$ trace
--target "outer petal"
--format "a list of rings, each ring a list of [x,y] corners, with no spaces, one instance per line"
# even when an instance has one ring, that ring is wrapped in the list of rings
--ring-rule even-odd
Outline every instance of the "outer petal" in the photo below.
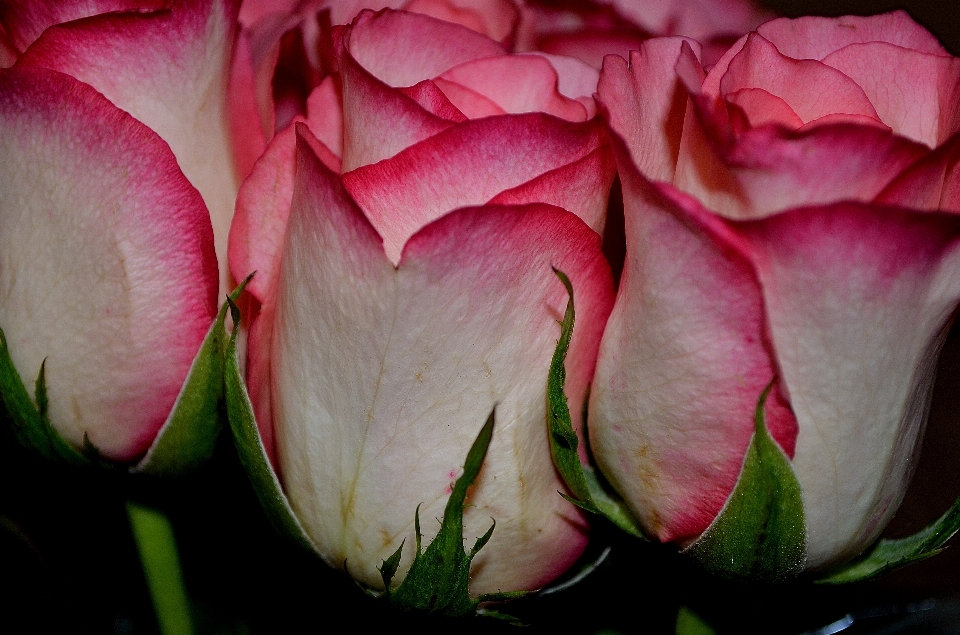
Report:
[[[874,540],[898,507],[912,470],[911,462],[926,419],[938,352],[960,296],[960,217],[853,203],[840,203],[826,207],[795,210],[741,226],[737,231],[751,243],[782,376],[800,428],[793,464],[801,485],[806,513],[808,567],[820,567],[852,557]]]
[[[575,125],[543,114],[529,114],[485,118],[466,122],[416,145],[390,159],[346,173],[343,177],[345,185],[383,237],[386,253],[396,263],[407,239],[428,223],[454,208],[483,204],[505,190],[515,188],[548,172],[580,160],[608,143],[599,120]],[[580,205],[572,210],[598,232],[603,228],[604,210],[586,206],[595,193],[590,188],[598,182],[597,174],[585,173],[577,176],[576,186],[581,192]],[[552,198],[525,202],[554,202],[562,199]],[[564,196],[562,200],[575,202],[577,197]]]
[[[129,462],[145,451],[166,418],[216,310],[217,274],[210,223],[200,195],[184,178],[166,144],[150,130],[109,103],[93,89],[62,74],[40,69],[9,69],[0,73],[0,253],[4,254],[0,270],[0,325],[5,331],[15,365],[25,382],[32,382],[45,359],[51,422],[70,441],[80,447],[85,435],[107,458]]]
[[[4,0],[0,5],[0,21],[15,47],[21,52],[25,50],[50,26],[105,13],[123,11],[147,11],[164,7],[171,3],[167,0],[32,0],[27,2],[16,0]]]
[[[631,52],[629,66],[624,59],[613,55],[606,57],[598,88],[599,96],[612,129],[625,140],[633,161],[646,176],[652,180],[669,182],[673,180],[682,135],[688,92],[678,78],[675,68],[684,40],[680,38],[657,38],[643,43],[639,51]],[[700,45],[692,43],[698,50]]]
[[[754,427],[753,419],[758,397],[779,372],[769,347],[760,284],[736,237],[697,203],[665,185],[660,191],[644,179],[634,167],[618,155],[624,193],[627,257],[615,307],[604,335],[595,379],[591,391],[589,434],[596,461],[648,532],[665,541],[687,542],[697,537],[715,518],[734,489]],[[797,425],[779,391],[768,401],[767,418],[773,436],[788,454],[792,454]]]
[[[413,510],[419,505],[426,540],[438,529],[429,519],[439,516],[463,456],[482,420],[497,402],[498,428],[464,522],[468,539],[487,530],[492,516],[498,520],[492,540],[475,561],[472,594],[510,588],[535,588],[558,574],[580,553],[585,543],[584,524],[577,511],[555,494],[560,485],[551,464],[544,434],[544,381],[565,296],[549,267],[555,266],[569,273],[579,296],[577,352],[567,387],[573,404],[583,395],[599,333],[611,300],[611,279],[599,250],[599,238],[574,216],[548,206],[457,211],[429,227],[410,241],[398,270],[384,257],[378,236],[330,175],[302,150],[284,260],[274,344],[275,411],[284,486],[300,519],[331,562],[347,564],[352,574],[371,587],[380,583],[375,567],[405,539],[413,545]],[[412,550],[405,549],[403,567],[409,566]]]
[[[255,273],[246,288],[254,299],[248,311],[253,319],[249,321],[247,372],[247,384],[264,445],[270,458],[274,458],[272,418],[269,393],[269,354],[272,323],[277,283],[293,193],[295,173],[296,126],[303,125],[299,120],[274,137],[242,185],[237,198],[236,214],[230,231],[229,254],[230,270],[235,280],[243,280]],[[339,169],[339,162],[323,144],[308,133],[315,154],[332,170]]]
[[[223,0],[211,3],[204,0],[189,0],[179,4],[169,11],[142,15],[134,14],[105,15],[49,29],[19,60],[19,65],[51,68],[71,75],[93,86],[114,103],[153,129],[171,146],[184,173],[201,193],[210,212],[222,274],[221,290],[229,289],[226,261],[227,236],[237,189],[231,153],[232,149],[227,108],[227,86],[238,2]]]

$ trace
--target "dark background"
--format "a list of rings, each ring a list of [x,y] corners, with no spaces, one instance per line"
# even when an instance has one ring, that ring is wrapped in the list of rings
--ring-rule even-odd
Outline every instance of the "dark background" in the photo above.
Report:
[[[102,633],[156,635],[157,629],[125,513],[124,500],[141,500],[165,510],[175,525],[187,585],[200,627],[198,635],[223,634],[319,633],[325,631],[417,628],[419,632],[518,632],[491,620],[427,621],[393,613],[367,597],[346,577],[279,539],[264,518],[225,434],[213,461],[192,477],[164,483],[120,474],[76,470],[46,463],[18,445],[0,424],[0,633]],[[610,544],[612,552],[599,569],[575,588],[517,601],[505,609],[532,626],[524,632],[623,633],[672,633],[678,605],[689,606],[722,633],[833,633],[827,626],[850,615],[855,622],[842,633],[960,633],[960,548],[954,547],[939,556],[876,581],[837,588],[818,587],[805,580],[779,585],[741,585],[705,576],[667,547],[644,545],[621,536],[601,525],[596,529],[592,556]],[[927,437],[914,482],[887,535],[902,535],[916,531],[943,512],[960,493],[960,330],[953,329],[941,363]],[[875,13],[901,7],[938,36],[955,55],[960,49],[960,4],[944,2],[806,2],[798,0],[769,0],[765,5],[785,15]]]

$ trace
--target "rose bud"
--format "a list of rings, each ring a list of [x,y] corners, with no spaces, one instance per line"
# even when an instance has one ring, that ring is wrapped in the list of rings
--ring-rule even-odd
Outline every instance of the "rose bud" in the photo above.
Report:
[[[409,12],[362,12],[348,28],[336,31],[339,75],[310,95],[307,118],[277,135],[242,186],[230,243],[230,261],[235,276],[250,275],[250,324],[245,379],[262,440],[297,525],[321,557],[371,588],[384,588],[378,568],[405,543],[396,580],[405,577],[413,557],[417,506],[425,544],[438,532],[438,519],[479,427],[496,403],[497,429],[464,514],[464,538],[482,537],[495,519],[497,529],[472,564],[470,595],[538,588],[562,573],[584,551],[587,525],[578,511],[556,493],[564,488],[551,464],[545,424],[545,382],[568,293],[551,268],[562,270],[572,279],[580,311],[566,388],[572,404],[582,405],[613,293],[610,270],[601,252],[599,234],[613,173],[612,155],[600,121],[587,117],[593,105],[588,93],[572,98],[557,92],[556,71],[543,57],[509,56],[498,42],[455,24]],[[536,111],[556,107],[575,122]]]
[[[589,434],[598,465],[650,536],[685,547],[715,569],[736,575],[779,577],[805,569],[824,570],[855,557],[874,542],[900,504],[924,428],[938,354],[960,299],[960,242],[957,93],[960,64],[903,12],[871,17],[778,19],[742,38],[704,75],[695,44],[678,39],[649,40],[627,60],[607,56],[598,94],[619,139],[618,163],[624,190],[627,257],[617,301],[604,337],[589,409]],[[771,558],[753,559],[758,551],[727,549],[749,526],[779,545]],[[736,517],[763,478],[777,495],[767,500],[768,515]]]
[[[218,271],[215,243],[219,240],[224,252],[236,188],[230,162],[225,83],[233,43],[238,3],[185,1],[164,9],[112,2],[0,3],[0,21],[11,68],[2,71],[0,94],[3,157],[0,170],[0,234],[5,256],[0,272],[3,295],[0,317],[10,361],[2,390],[4,401],[30,443],[76,459],[78,450],[90,457],[126,464],[139,460],[152,446],[153,471],[182,470],[212,451],[220,366],[211,329],[217,311],[217,285],[227,286],[226,266]],[[157,433],[165,426],[199,426],[193,439],[174,435],[163,445]],[[32,385],[39,372],[41,379],[32,400],[22,383]]]

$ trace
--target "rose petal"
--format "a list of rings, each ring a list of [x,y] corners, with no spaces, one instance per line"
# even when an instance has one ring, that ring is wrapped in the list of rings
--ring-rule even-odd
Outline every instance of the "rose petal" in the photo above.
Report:
[[[0,23],[0,68],[7,68],[13,65],[16,61],[20,53],[14,45],[3,27],[3,23]]]
[[[844,114],[861,116],[881,120],[862,88],[850,78],[830,66],[811,60],[796,60],[783,56],[772,43],[755,34],[750,34],[740,53],[730,63],[720,83],[721,94],[725,95],[746,88],[759,88],[784,100],[804,123],[829,115]]]
[[[247,386],[265,449],[275,465],[274,436],[270,406],[270,345],[278,279],[294,187],[296,136],[295,129],[299,126],[314,124],[297,118],[292,125],[274,137],[240,188],[229,244],[229,263],[234,279],[243,280],[254,273],[245,290],[253,297],[245,317],[249,326],[246,373]],[[330,170],[338,171],[340,162],[313,134],[305,133],[314,153]]]
[[[936,210],[960,212],[960,132],[942,145],[905,170],[878,195],[875,201],[881,204],[905,207],[920,210]]]
[[[332,563],[347,563],[353,576],[372,587],[380,583],[376,567],[405,539],[413,545],[413,511],[420,505],[420,519],[439,517],[466,450],[495,402],[498,426],[465,518],[465,537],[482,535],[495,517],[498,529],[475,561],[470,591],[473,595],[505,588],[535,588],[569,565],[585,546],[584,524],[577,511],[555,494],[561,486],[550,463],[542,426],[545,414],[543,383],[555,343],[566,294],[551,270],[551,264],[569,273],[578,294],[578,356],[567,384],[572,404],[583,394],[593,346],[612,298],[612,285],[599,249],[599,238],[571,214],[547,206],[461,210],[430,226],[411,240],[398,270],[385,258],[378,236],[336,181],[302,150],[275,330],[275,410],[285,491],[304,526]],[[433,522],[423,522],[424,541],[430,541],[439,527]],[[408,567],[413,551],[405,548],[401,571]]]
[[[508,47],[513,39],[515,30],[520,20],[518,6],[509,0],[413,0],[403,7],[406,11],[427,15],[442,20],[459,24],[499,42]]]
[[[307,117],[311,131],[322,144],[338,159],[338,164],[343,151],[343,119],[341,89],[336,76],[328,76],[312,91],[307,100]],[[324,159],[325,165],[332,165]]]
[[[193,0],[179,4],[167,13],[103,15],[48,29],[20,59],[17,65],[49,68],[66,73],[91,85],[120,107],[154,130],[171,146],[185,175],[201,193],[210,212],[222,274],[221,292],[231,289],[226,260],[227,237],[237,189],[231,156],[232,146],[227,107],[227,85],[238,2]]]
[[[719,35],[733,34],[737,35],[752,30],[771,15],[767,12],[761,10],[751,2],[736,0],[646,0],[641,3],[631,0],[609,0],[608,4],[612,5],[623,15],[649,32],[664,35],[678,35],[703,40]]]
[[[611,186],[616,175],[616,164],[609,147],[605,145],[595,150],[583,158],[545,173],[519,186],[503,191],[490,200],[487,204],[516,205],[535,203],[545,203],[576,212],[585,222],[599,234],[603,235]]]
[[[871,200],[902,171],[929,151],[925,146],[895,135],[881,123],[862,125],[863,120],[841,114],[839,123],[826,116],[802,127],[795,132],[773,125],[742,129],[735,109],[720,107],[705,94],[694,94],[687,112],[674,181],[678,188],[692,195],[717,213],[732,219],[756,218],[799,205],[822,204],[844,199]],[[708,85],[712,72],[703,82]],[[695,81],[687,80],[686,85],[695,85]]]
[[[23,2],[13,1],[0,3],[0,21],[9,37],[11,42],[20,52],[24,51],[50,26],[109,12],[130,11],[146,12],[163,8],[168,4],[167,0],[35,0]]]
[[[728,103],[735,105],[743,110],[748,119],[751,127],[773,124],[792,129],[798,129],[805,125],[803,121],[785,101],[760,88],[743,88],[727,95],[726,99]]]
[[[210,223],[201,197],[183,176],[169,148],[156,134],[109,102],[93,89],[67,76],[46,70],[13,68],[0,73],[0,250],[4,254],[0,277],[4,300],[0,307],[0,325],[4,329],[14,363],[26,384],[30,387],[45,359],[50,421],[67,440],[80,448],[86,435],[104,457],[127,462],[143,454],[166,419],[216,311],[217,270]]]
[[[501,55],[468,61],[443,72],[439,78],[460,85],[493,101],[507,113],[545,112],[570,121],[585,121],[588,113],[582,104],[561,94],[558,89],[558,78],[556,70],[545,57],[534,55]],[[438,84],[442,90],[448,84]]]
[[[599,99],[604,106],[612,129],[624,139],[634,161],[641,171],[652,180],[669,182],[673,180],[681,139],[688,92],[678,79],[675,68],[684,40],[677,38],[659,38],[644,42],[639,51],[631,52],[629,65],[617,55],[605,58],[598,89]]]
[[[471,60],[503,54],[505,50],[500,44],[465,27],[418,14],[386,10],[375,14],[367,10],[357,16],[347,37],[350,54],[360,66],[386,84],[395,87],[411,86],[425,79],[433,79],[448,69]]]
[[[258,108],[251,50],[246,33],[241,33],[237,39],[231,66],[228,88],[228,99],[229,117],[236,179],[239,183],[248,175],[257,159],[265,150],[267,141]]]
[[[575,57],[538,51],[534,51],[526,54],[542,57],[547,60],[555,70],[558,78],[558,90],[564,96],[575,99],[592,98],[596,92],[599,79],[599,65],[595,67],[586,63]]]
[[[910,463],[926,417],[939,348],[960,295],[960,217],[846,202],[824,207],[793,210],[739,227],[737,231],[750,243],[763,292],[773,342],[788,395],[799,425],[794,467],[804,495],[808,567],[814,568],[845,560],[871,544],[897,508],[909,479]]]
[[[960,59],[948,56],[915,52],[885,42],[849,45],[825,57],[823,62],[852,78],[864,91],[876,109],[880,119],[898,134],[935,148],[956,131],[956,105],[960,96]]]
[[[467,119],[475,119],[506,114],[505,110],[492,99],[478,92],[460,84],[440,78],[436,78],[431,82],[458,111],[463,113]]]
[[[424,80],[411,87],[398,89],[404,94],[412,98],[422,107],[433,115],[454,122],[461,122],[467,120],[467,116],[460,110],[455,105],[435,81]],[[493,105],[497,112],[494,114],[503,114],[502,110]],[[473,96],[482,99],[482,97],[475,95]],[[455,85],[455,88],[462,88]]]
[[[697,537],[717,516],[735,486],[754,427],[753,418],[759,396],[779,372],[770,350],[759,282],[738,240],[708,211],[668,186],[654,187],[618,155],[624,192],[627,256],[617,302],[606,329],[591,395],[589,428],[590,444],[600,467],[649,532],[663,541],[687,542]],[[777,389],[767,405],[767,422],[772,434],[788,454],[792,454],[797,425]]]
[[[343,177],[344,184],[381,235],[389,258],[396,263],[407,239],[428,223],[456,208],[483,204],[505,190],[514,188],[555,169],[580,160],[606,143],[601,122],[596,120],[580,124],[574,124],[537,113],[486,118],[465,122],[414,146],[389,159],[345,173]],[[602,226],[602,219],[591,218],[590,209],[570,209],[583,219],[593,221],[596,231]],[[592,175],[586,175],[580,183],[596,182]]]
[[[822,60],[830,54],[848,45],[870,42],[884,42],[920,52],[938,55],[947,55],[946,51],[933,35],[923,27],[914,22],[905,11],[900,10],[884,14],[864,17],[858,16],[824,17],[806,16],[794,19],[780,18],[764,23],[756,29],[760,35],[774,44],[783,55],[796,59],[807,59]]]
[[[537,48],[545,53],[576,58],[597,69],[602,68],[604,57],[609,54],[615,54],[626,59],[631,52],[639,49],[648,36],[642,32],[636,30],[608,31],[597,29],[570,33],[562,33],[547,35],[538,39]]]
[[[452,122],[428,112],[414,100],[377,79],[356,62],[346,49],[340,51],[339,60],[342,82],[344,120],[342,170],[347,171],[391,157],[409,146],[435,135],[451,126]]]

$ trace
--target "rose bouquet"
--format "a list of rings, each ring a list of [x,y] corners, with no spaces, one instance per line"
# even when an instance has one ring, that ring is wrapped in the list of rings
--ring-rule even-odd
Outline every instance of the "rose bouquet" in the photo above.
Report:
[[[960,63],[902,12],[866,18],[776,20],[749,4],[727,1],[560,3],[505,0],[0,2],[0,394],[16,437],[48,458],[164,476],[187,473],[209,460],[227,414],[241,462],[271,522],[293,541],[396,607],[460,617],[552,584],[585,553],[594,511],[631,533],[678,545],[716,574],[777,581],[802,573],[836,582],[865,578],[938,552],[959,523],[956,508],[916,537],[877,541],[903,497],[923,435],[937,358],[960,299],[957,152]],[[648,581],[700,576],[655,550],[611,538],[630,569],[617,584],[647,592],[676,616],[676,598]],[[149,486],[203,499],[186,516],[229,518],[246,485],[183,491],[228,472],[215,464],[180,490],[174,481]],[[246,539],[248,520],[223,524],[223,576],[243,581],[269,538]],[[620,229],[627,235],[624,271],[616,283],[606,254]],[[164,591],[153,592],[165,635],[171,613],[189,628],[186,604],[163,610]],[[624,223],[606,218],[611,185],[622,183]],[[297,596],[276,569],[261,597]],[[0,528],[18,527],[16,517],[0,507]],[[150,541],[133,520],[146,564]],[[702,628],[683,610],[677,628]],[[581,591],[558,591],[565,608]]]

